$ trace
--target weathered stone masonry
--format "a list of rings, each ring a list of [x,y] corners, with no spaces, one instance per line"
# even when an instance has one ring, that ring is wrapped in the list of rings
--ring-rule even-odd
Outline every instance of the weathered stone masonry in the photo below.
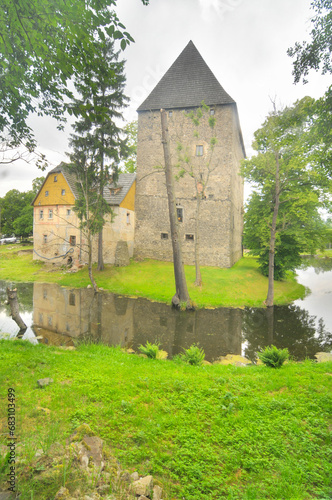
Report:
[[[175,166],[178,162],[177,146],[180,142],[184,150],[188,151],[193,162],[202,162],[209,154],[209,145],[212,134],[208,121],[209,116],[204,117],[200,126],[200,139],[194,137],[195,126],[185,113],[198,107],[203,99],[213,111],[216,122],[215,131],[217,142],[212,159],[216,167],[211,174],[201,206],[200,221],[200,261],[202,265],[225,267],[231,267],[240,257],[243,251],[241,245],[243,222],[242,212],[243,194],[243,183],[239,173],[240,160],[244,157],[244,147],[235,103],[222,88],[204,62],[194,45],[191,41],[144,103],[139,107],[138,128],[137,182],[135,208],[136,214],[135,243],[135,257],[140,258],[150,258],[172,261],[172,252],[167,197],[164,172],[156,167],[163,167],[163,153],[161,139],[161,128],[160,109],[165,108],[168,112],[168,124],[174,176],[179,172]],[[177,206],[182,209],[183,220],[180,224],[183,243],[183,256],[185,264],[194,264],[194,253],[196,194],[194,179],[186,175],[175,184]],[[203,145],[204,155],[200,158],[195,158],[196,145]],[[193,72],[197,78],[193,84]]]

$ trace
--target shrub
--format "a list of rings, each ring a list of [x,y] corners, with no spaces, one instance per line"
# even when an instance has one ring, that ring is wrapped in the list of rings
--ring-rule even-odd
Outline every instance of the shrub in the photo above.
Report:
[[[156,359],[159,349],[160,343],[154,344],[152,344],[148,341],[147,341],[145,346],[141,345],[139,346],[139,350],[149,358]]]
[[[258,353],[258,358],[266,365],[270,367],[275,368],[281,367],[285,360],[289,358],[289,352],[287,348],[283,349],[279,349],[273,345],[266,347],[262,352]]]
[[[199,346],[195,344],[192,344],[188,349],[184,349],[184,353],[181,353],[181,359],[185,361],[187,363],[191,365],[201,365],[205,357],[205,354],[203,349],[199,348]]]

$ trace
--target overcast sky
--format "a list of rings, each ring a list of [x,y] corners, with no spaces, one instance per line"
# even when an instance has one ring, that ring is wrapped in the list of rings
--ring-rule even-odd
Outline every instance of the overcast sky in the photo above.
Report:
[[[313,14],[310,5],[311,0],[150,0],[150,6],[143,6],[140,0],[118,0],[117,14],[136,42],[125,50],[127,82],[126,94],[131,98],[130,106],[125,112],[126,121],[136,119],[136,109],[151,91],[191,39],[208,65],[226,91],[237,103],[244,140],[248,157],[252,154],[251,146],[254,131],[260,127],[271,108],[271,98],[276,99],[279,106],[289,105],[306,95],[317,98],[323,95],[331,79],[312,72],[307,85],[293,84],[292,61],[285,51],[297,41],[308,40],[312,25],[310,19]],[[50,165],[48,171],[66,158],[65,153],[68,149],[68,136],[71,130],[69,124],[64,132],[57,132],[55,123],[48,119],[32,118],[31,122],[37,138],[40,150],[49,157]],[[0,166],[0,197],[13,188],[23,191],[29,190],[33,179],[44,174],[33,165],[17,163],[7,167]]]

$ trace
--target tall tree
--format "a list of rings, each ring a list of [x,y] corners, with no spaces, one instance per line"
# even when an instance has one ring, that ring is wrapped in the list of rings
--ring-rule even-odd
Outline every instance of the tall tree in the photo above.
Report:
[[[168,200],[169,213],[171,233],[173,253],[173,259],[176,293],[172,299],[172,304],[177,307],[181,306],[181,304],[185,304],[186,309],[191,309],[192,306],[187,286],[184,269],[182,254],[182,250],[177,217],[175,196],[173,171],[171,161],[168,126],[167,123],[167,116],[165,110],[161,110],[161,120],[162,140],[164,155],[166,181],[166,185]]]
[[[133,39],[120,22],[114,11],[116,0],[32,0],[26,2],[13,0],[2,0],[0,14],[0,139],[11,147],[24,146],[31,152],[37,148],[33,133],[27,121],[28,115],[34,112],[51,116],[62,123],[66,106],[66,98],[71,98],[71,92],[67,84],[74,77],[79,76],[96,56],[96,40],[104,41],[106,36],[119,41],[123,50]],[[149,0],[142,0],[143,4],[147,5]]]
[[[201,129],[203,128],[204,143],[208,139],[206,130],[210,129],[210,134],[209,143],[205,149],[207,150],[203,152],[203,145],[201,151],[197,152],[194,158],[192,153],[179,142],[177,146],[178,158],[178,173],[177,178],[180,178],[187,174],[192,178],[195,186],[196,207],[195,220],[195,269],[196,273],[195,286],[202,286],[202,281],[200,267],[200,209],[202,201],[206,198],[205,192],[209,182],[211,173],[218,167],[218,163],[214,159],[214,149],[217,142],[214,129],[216,121],[214,116],[209,114],[210,109],[203,101],[201,106],[197,109],[185,115],[184,119],[192,122],[195,127],[194,135],[198,140],[201,136]]]
[[[274,297],[274,278],[276,249],[281,247],[282,242],[286,243],[284,234],[288,234],[287,242],[294,253],[299,250],[297,245],[304,234],[304,229],[308,220],[317,213],[317,208],[320,203],[320,192],[316,187],[316,173],[311,166],[306,137],[314,109],[314,100],[308,97],[296,102],[293,106],[280,111],[274,110],[268,117],[262,127],[255,132],[255,139],[253,147],[257,151],[257,155],[243,162],[242,175],[256,188],[249,204],[249,216],[246,222],[251,228],[251,232],[260,231],[261,243],[261,250],[268,247],[268,276],[269,280],[266,306],[272,306]]]
[[[311,20],[313,28],[310,34],[312,39],[308,42],[297,43],[292,47],[287,50],[288,55],[295,58],[293,66],[294,83],[298,83],[302,78],[304,83],[306,83],[308,74],[311,69],[317,70],[321,70],[322,74],[332,73],[332,61],[331,57],[332,47],[332,0],[313,0],[311,6],[315,13]]]
[[[124,131],[127,136],[127,150],[126,157],[124,162],[124,166],[122,167],[122,171],[126,173],[132,173],[136,172],[137,162],[137,144],[138,124],[137,120],[129,123],[124,127]]]
[[[118,164],[126,152],[126,143],[122,130],[118,124],[122,117],[122,111],[128,100],[124,93],[125,80],[124,69],[124,61],[118,61],[119,52],[114,52],[114,44],[111,39],[106,39],[101,42],[95,42],[95,56],[80,75],[75,78],[75,87],[79,94],[79,98],[75,99],[69,109],[78,118],[73,128],[76,133],[72,138],[71,145],[82,147],[82,140],[86,142],[86,154],[94,158],[95,170],[94,168],[96,186],[99,193],[97,200],[99,213],[102,218],[109,210],[105,211],[106,207],[103,196],[105,186],[109,183],[111,178],[116,181],[118,173]],[[98,241],[98,270],[102,270],[104,266],[103,259],[103,237],[101,228]]]

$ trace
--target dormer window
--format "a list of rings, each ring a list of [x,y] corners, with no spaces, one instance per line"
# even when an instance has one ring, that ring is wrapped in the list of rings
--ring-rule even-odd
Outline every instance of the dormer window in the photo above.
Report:
[[[63,197],[65,194],[65,189],[62,189],[61,194]]]
[[[119,193],[120,192],[122,188],[120,187],[116,187],[118,188],[111,188],[110,191],[111,195],[115,195]]]
[[[173,115],[173,111],[169,111],[169,117],[172,117]]]

